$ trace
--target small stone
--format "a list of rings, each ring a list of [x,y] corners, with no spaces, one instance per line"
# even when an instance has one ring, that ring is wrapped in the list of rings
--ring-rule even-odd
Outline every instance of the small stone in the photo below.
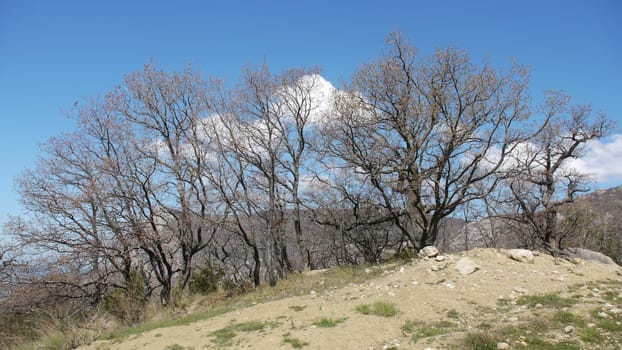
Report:
[[[445,260],[446,259],[445,256],[439,255],[437,256],[436,256],[435,260],[439,262],[441,262]]]
[[[509,344],[504,342],[499,342],[501,343],[497,343],[496,348],[499,350],[510,349],[510,345]]]
[[[426,246],[420,250],[418,255],[421,257],[425,257],[430,258],[436,257],[439,253],[439,250],[434,246]]]
[[[612,308],[608,311],[611,313],[615,315],[617,315],[622,314],[622,309],[615,307],[616,308]]]
[[[603,306],[603,309],[608,310],[613,308],[613,305],[607,302],[607,304],[606,302]]]
[[[598,316],[602,318],[608,318],[608,317],[607,313],[603,312],[598,312]]]
[[[535,306],[535,308],[541,308],[544,306],[540,303],[537,303]]]
[[[514,322],[518,321],[518,317],[514,316],[509,318],[508,319],[509,322]]]
[[[511,249],[507,251],[510,258],[521,262],[533,264],[533,254],[530,250],[524,249]]]
[[[574,327],[570,325],[568,327],[567,325],[564,329],[564,332],[567,333],[572,333],[574,331]]]
[[[473,273],[479,270],[480,269],[478,265],[470,259],[465,257],[457,261],[455,269],[461,274],[464,275],[468,275]]]
[[[515,287],[514,286],[513,291],[519,294],[527,294],[528,292],[528,290],[524,288],[520,287]]]
[[[592,288],[592,292],[597,293],[599,293],[601,291],[597,288]]]
[[[446,287],[446,288],[453,289],[455,288],[455,286],[453,283],[449,282],[446,282],[442,285]]]

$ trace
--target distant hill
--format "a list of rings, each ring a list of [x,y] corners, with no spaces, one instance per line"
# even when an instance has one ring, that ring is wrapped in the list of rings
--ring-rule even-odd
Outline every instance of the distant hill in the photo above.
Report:
[[[579,197],[573,202],[561,207],[558,215],[560,227],[566,236],[563,242],[566,247],[580,247],[598,251],[611,257],[618,263],[622,262],[622,186],[594,191]],[[442,250],[452,252],[467,250],[479,247],[517,248],[525,245],[515,228],[509,225],[507,220],[502,218],[488,218],[475,222],[467,223],[459,219],[450,219],[450,223],[439,239],[438,245]]]

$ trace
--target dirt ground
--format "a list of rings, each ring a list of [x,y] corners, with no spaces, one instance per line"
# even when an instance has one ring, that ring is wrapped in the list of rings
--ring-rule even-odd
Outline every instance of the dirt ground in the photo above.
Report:
[[[184,326],[158,329],[118,340],[96,342],[80,349],[87,350],[124,349],[156,349],[160,350],[189,349],[292,349],[298,346],[307,349],[442,349],[455,344],[484,320],[490,323],[511,321],[522,317],[498,311],[499,299],[511,300],[518,294],[540,294],[566,291],[573,286],[599,281],[621,281],[620,267],[583,261],[577,264],[564,260],[557,260],[545,254],[537,254],[532,264],[510,260],[502,249],[476,249],[471,251],[453,255],[445,255],[443,262],[432,259],[419,259],[404,265],[384,265],[381,276],[361,284],[351,284],[343,288],[312,292],[308,295],[263,303]],[[452,316],[457,319],[461,332],[415,342],[401,329],[407,321],[435,322]],[[228,343],[218,343],[218,337],[213,333],[230,325],[254,321],[266,323],[264,329],[252,331],[236,331]],[[393,303],[399,312],[391,317],[364,315],[355,310],[360,304],[371,304],[378,301]],[[455,270],[455,263],[462,257],[469,257],[480,269],[465,276]],[[314,324],[323,317],[338,321],[335,326],[326,328]]]

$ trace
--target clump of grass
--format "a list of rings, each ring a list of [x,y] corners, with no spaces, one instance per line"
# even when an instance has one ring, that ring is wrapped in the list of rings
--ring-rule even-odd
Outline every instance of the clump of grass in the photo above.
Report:
[[[292,347],[297,349],[302,348],[307,345],[309,345],[309,343],[301,340],[298,338],[293,337],[288,333],[284,335],[284,337],[283,342],[291,345]]]
[[[461,316],[459,312],[453,309],[447,312],[447,317],[455,320],[459,320]]]
[[[497,306],[501,307],[502,308],[508,307],[510,304],[509,300],[505,299],[498,299],[497,302]]]
[[[262,330],[266,327],[267,323],[263,322],[255,321],[243,322],[245,323],[232,324],[228,326],[210,333],[209,332],[209,336],[212,337],[212,342],[219,345],[224,346],[228,346],[232,345],[232,340],[237,336],[236,331],[243,332],[247,332],[258,331]]]
[[[579,327],[583,327],[586,325],[586,321],[582,318],[570,312],[561,310],[556,312],[553,316],[553,320],[556,321],[561,324],[568,325],[573,325]]]
[[[344,322],[346,318],[335,319],[327,318],[321,318],[313,323],[313,325],[314,325],[321,328],[329,328],[337,326],[339,324]]]
[[[212,337],[211,342],[221,346],[228,346],[232,345],[232,340],[238,335],[231,329],[227,327],[209,333],[209,336]]]
[[[306,307],[307,306],[294,305],[292,306],[290,306],[289,309],[290,309],[297,312],[303,311]]]
[[[477,328],[481,330],[488,330],[492,329],[492,325],[488,324],[490,323],[483,322],[478,325]]]
[[[177,344],[170,344],[172,345],[167,345],[164,350],[194,350],[194,347],[187,347]]]
[[[525,341],[528,345],[527,349],[532,350],[581,350],[581,347],[577,343],[570,341],[564,341],[557,343],[552,343],[543,339],[537,338],[529,338]]]
[[[568,298],[563,298],[556,294],[546,294],[542,295],[524,295],[517,299],[517,305],[526,305],[532,308],[539,304],[546,307],[560,308],[573,306],[578,301]]]
[[[602,294],[602,295],[605,300],[610,301],[616,301],[618,298],[618,293],[614,293],[616,292],[609,290]]]
[[[497,340],[490,335],[485,333],[469,333],[466,337],[463,344],[465,349],[472,350],[497,350]]]
[[[407,334],[411,334],[411,340],[414,344],[420,339],[449,333],[457,326],[453,323],[448,321],[439,321],[431,324],[427,324],[422,322],[414,321],[406,321],[402,327],[402,331]]]
[[[356,311],[362,314],[367,315],[373,315],[385,317],[392,317],[397,315],[398,311],[395,304],[386,302],[376,302],[373,304],[362,304],[356,307]]]
[[[599,330],[595,328],[586,328],[581,330],[580,329],[579,335],[580,339],[585,342],[590,343],[599,343],[603,341],[604,339]]]

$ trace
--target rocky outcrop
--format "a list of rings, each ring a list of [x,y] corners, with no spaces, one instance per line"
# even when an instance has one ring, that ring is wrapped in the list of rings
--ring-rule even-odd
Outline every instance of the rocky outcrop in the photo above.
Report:
[[[569,254],[570,258],[579,258],[583,260],[596,262],[607,265],[613,265],[617,266],[614,260],[608,256],[598,252],[586,249],[580,248],[568,248],[566,249]]]

